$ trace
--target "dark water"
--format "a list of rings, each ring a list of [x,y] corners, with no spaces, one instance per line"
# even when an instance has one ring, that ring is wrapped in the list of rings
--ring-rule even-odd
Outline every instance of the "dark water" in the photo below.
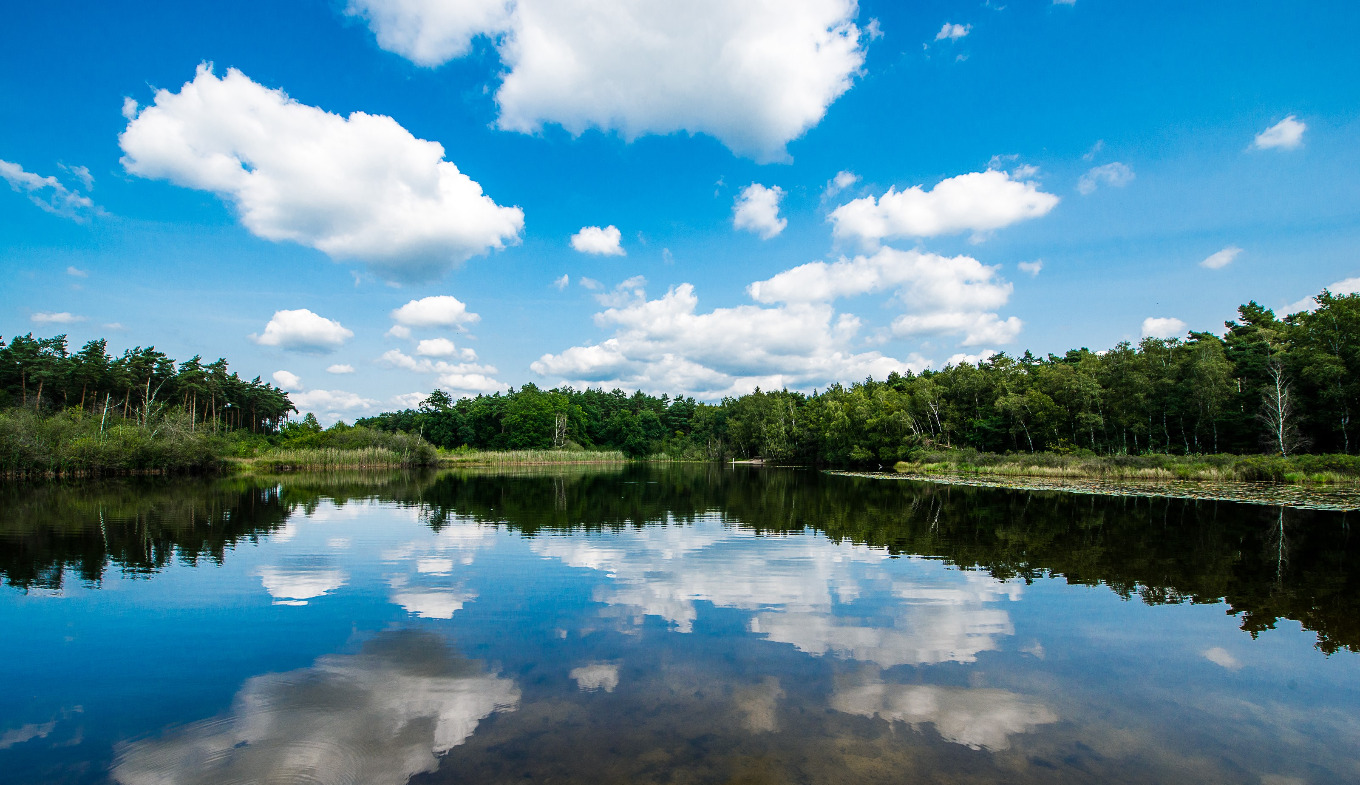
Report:
[[[1345,515],[1227,504],[968,489],[784,471],[686,466],[532,472],[515,475],[360,475],[232,481],[0,487],[0,782],[240,783],[571,782],[594,783],[1360,783],[1360,548]]]

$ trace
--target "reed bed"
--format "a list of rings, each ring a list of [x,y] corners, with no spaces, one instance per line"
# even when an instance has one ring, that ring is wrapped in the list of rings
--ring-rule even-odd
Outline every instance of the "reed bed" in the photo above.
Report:
[[[472,451],[460,451],[441,453],[440,461],[443,466],[507,465],[582,464],[614,464],[630,462],[628,456],[620,451],[546,450]]]
[[[424,464],[423,457],[417,453],[407,452],[400,453],[383,447],[367,447],[351,449],[321,448],[279,449],[262,454],[251,462],[253,468],[272,471],[322,470],[344,468],[400,468]]]

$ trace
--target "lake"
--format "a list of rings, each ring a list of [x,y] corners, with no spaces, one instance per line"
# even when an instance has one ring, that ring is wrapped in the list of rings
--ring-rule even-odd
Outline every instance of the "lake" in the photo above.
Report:
[[[955,487],[750,467],[633,465],[492,472],[301,475],[267,479],[145,480],[0,488],[0,782],[11,783],[787,783],[1360,783],[1360,547],[1345,514],[1204,501],[1122,498]]]

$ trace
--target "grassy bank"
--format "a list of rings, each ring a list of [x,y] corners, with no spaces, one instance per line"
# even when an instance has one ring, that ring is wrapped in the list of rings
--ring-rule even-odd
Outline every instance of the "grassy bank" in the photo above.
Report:
[[[243,470],[279,471],[346,468],[391,468],[435,465],[437,450],[420,436],[339,425],[323,430],[314,421],[288,424],[277,433],[261,434],[242,430],[212,429],[173,408],[143,417],[102,416],[75,408],[46,414],[24,409],[0,410],[0,476],[15,479],[39,479],[47,477],[86,477],[144,474],[209,474]]]
[[[1148,481],[1265,482],[1300,484],[1360,484],[1360,457],[1347,455],[1300,455],[1287,457],[1263,455],[1196,455],[1182,456],[1159,454],[1106,456],[1090,454],[1027,453],[1005,454],[983,453],[971,450],[957,450],[918,454],[893,466],[896,472],[926,475],[984,475],[1021,477]]]

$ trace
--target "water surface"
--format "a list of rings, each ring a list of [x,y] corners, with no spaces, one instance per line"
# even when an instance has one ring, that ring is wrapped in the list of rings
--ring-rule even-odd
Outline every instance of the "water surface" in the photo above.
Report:
[[[0,782],[239,783],[573,782],[1304,783],[1360,782],[1360,583],[1346,514],[1229,504],[962,488],[764,469],[642,466],[498,473],[403,474],[3,487],[0,499]]]

